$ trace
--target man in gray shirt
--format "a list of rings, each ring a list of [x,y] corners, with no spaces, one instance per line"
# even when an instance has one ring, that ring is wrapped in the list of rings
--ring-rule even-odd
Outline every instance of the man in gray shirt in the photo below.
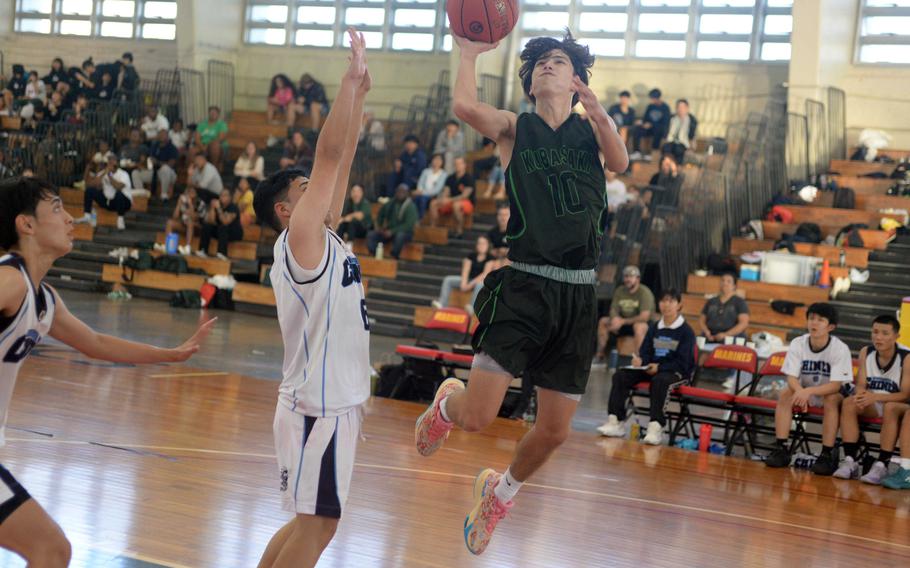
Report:
[[[214,200],[217,200],[223,188],[223,183],[220,174],[215,166],[208,161],[203,152],[195,156],[192,164],[189,169],[189,185],[195,188],[197,193],[204,203],[209,204]]]

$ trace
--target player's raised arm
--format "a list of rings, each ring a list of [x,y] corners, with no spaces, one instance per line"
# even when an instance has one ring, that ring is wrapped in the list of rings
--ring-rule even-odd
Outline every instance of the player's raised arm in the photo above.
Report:
[[[591,123],[607,169],[616,173],[623,173],[628,169],[629,159],[625,144],[618,132],[614,123],[598,100],[596,94],[576,75],[573,79],[573,90],[579,95],[579,101],[584,106],[588,119]]]
[[[476,80],[476,60],[480,54],[495,48],[499,44],[486,44],[465,39],[453,34],[453,38],[460,49],[460,59],[453,96],[453,110],[456,116],[485,136],[499,143],[504,139],[511,140],[515,137],[516,115],[512,112],[501,110],[478,100]]]
[[[330,214],[329,225],[334,227],[341,216],[349,182],[351,166],[356,153],[360,127],[362,123],[365,98],[372,85],[372,80],[367,67],[355,95],[347,134],[344,144],[344,152],[339,167]],[[359,40],[363,42],[362,34],[359,34]]]
[[[304,269],[316,266],[322,258],[325,247],[325,224],[330,215],[340,168],[344,157],[345,145],[350,129],[359,128],[360,124],[352,124],[352,112],[357,92],[361,85],[366,72],[365,43],[362,36],[350,28],[351,46],[350,63],[325,123],[320,133],[316,148],[313,170],[306,188],[289,220],[287,241],[296,260]]]
[[[198,351],[218,318],[213,318],[201,324],[193,336],[177,347],[168,349],[131,341],[97,332],[70,313],[57,292],[53,291],[56,302],[56,309],[52,326],[49,335],[92,358],[112,362],[141,364],[150,363],[179,362],[185,361]]]

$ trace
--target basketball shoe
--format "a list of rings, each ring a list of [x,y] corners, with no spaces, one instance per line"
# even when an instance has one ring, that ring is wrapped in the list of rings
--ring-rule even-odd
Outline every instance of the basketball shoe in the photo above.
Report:
[[[484,552],[499,521],[503,519],[512,507],[514,502],[503,503],[496,496],[494,490],[503,475],[489,468],[480,472],[474,483],[473,493],[475,504],[472,510],[465,519],[464,530],[465,544],[472,554],[478,555]]]
[[[415,428],[415,441],[418,452],[424,456],[430,456],[442,446],[454,425],[452,422],[446,422],[441,415],[440,408],[441,401],[454,392],[465,389],[464,383],[456,378],[451,378],[444,381],[438,388],[433,401],[427,410],[418,418]]]

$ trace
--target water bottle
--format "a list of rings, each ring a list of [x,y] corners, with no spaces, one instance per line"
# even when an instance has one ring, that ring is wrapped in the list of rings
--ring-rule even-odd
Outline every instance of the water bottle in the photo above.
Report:
[[[640,440],[640,433],[641,429],[640,425],[636,419],[632,421],[630,429],[630,440],[635,441]]]
[[[699,452],[707,452],[711,444],[711,437],[713,428],[711,424],[702,424],[700,428],[699,434],[699,438],[698,447]]]
[[[842,268],[846,266],[846,253],[844,249],[840,250],[839,260],[839,264]]]
[[[165,250],[166,254],[171,255],[177,254],[178,250],[179,238],[176,232],[171,232],[166,235]]]
[[[377,245],[375,253],[375,258],[378,260],[383,260],[384,254],[384,246],[381,242]]]

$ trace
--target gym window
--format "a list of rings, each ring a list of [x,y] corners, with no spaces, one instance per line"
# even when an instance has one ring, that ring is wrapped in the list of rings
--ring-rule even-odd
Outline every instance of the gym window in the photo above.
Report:
[[[861,0],[856,59],[861,63],[886,64],[910,64],[910,0]]]
[[[55,34],[94,37],[108,37],[142,39],[174,40],[176,36],[177,1],[149,0],[16,0],[15,11],[15,31],[25,33]]]

